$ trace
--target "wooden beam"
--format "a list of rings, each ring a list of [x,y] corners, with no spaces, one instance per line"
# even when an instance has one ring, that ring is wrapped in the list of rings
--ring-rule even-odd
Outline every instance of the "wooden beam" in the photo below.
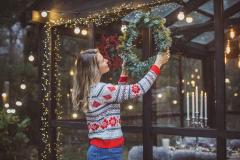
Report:
[[[152,95],[151,88],[143,97],[143,138],[143,159],[152,160],[153,158],[153,149],[152,129]],[[143,43],[143,59],[145,59],[152,55],[151,54],[153,49],[152,48],[153,44],[152,43],[152,38],[151,29],[147,28],[144,28],[143,31],[143,41],[146,43]]]
[[[215,91],[215,101],[216,101],[215,105],[216,111],[216,128],[218,133],[220,134],[225,132],[226,122],[225,111],[225,74],[224,53],[224,17],[223,0],[214,0],[214,20],[215,40],[215,50],[216,48],[215,55],[215,84],[216,88]],[[220,160],[226,160],[226,139],[218,135],[217,138],[217,159]]]
[[[207,12],[200,9],[196,9],[197,12],[212,19],[215,17],[211,14]]]
[[[238,2],[226,10],[224,12],[224,19],[228,18],[236,13],[240,11],[240,2]]]
[[[167,21],[166,24],[166,26],[169,26],[176,22],[178,20],[177,18],[177,14],[182,10],[184,11],[185,15],[186,15],[197,9],[197,8],[209,0],[194,0],[192,1],[188,1],[190,2],[186,3],[186,6],[182,8],[179,8],[172,12],[172,13],[165,17]]]

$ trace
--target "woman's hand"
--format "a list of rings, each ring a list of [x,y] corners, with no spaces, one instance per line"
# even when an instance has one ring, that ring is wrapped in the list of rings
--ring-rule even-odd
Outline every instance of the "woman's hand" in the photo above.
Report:
[[[160,54],[157,55],[154,65],[156,65],[160,68],[165,64],[168,62],[170,55],[169,50],[168,48],[165,52],[159,55]]]

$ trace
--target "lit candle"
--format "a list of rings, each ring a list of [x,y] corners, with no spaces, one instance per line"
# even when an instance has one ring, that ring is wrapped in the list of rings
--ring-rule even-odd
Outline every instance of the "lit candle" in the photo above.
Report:
[[[189,92],[187,92],[187,120],[190,120],[189,113]]]
[[[195,106],[193,105],[195,105],[194,101],[195,95],[194,97],[194,92],[192,92],[192,118],[195,118]]]
[[[205,92],[204,96],[204,100],[205,104],[204,103],[205,111],[205,119],[207,119],[207,93]]]
[[[201,91],[200,100],[200,119],[203,119],[203,91]]]
[[[196,102],[195,101],[196,107],[196,113],[198,114],[199,113],[198,108],[198,87],[196,87],[195,90]]]

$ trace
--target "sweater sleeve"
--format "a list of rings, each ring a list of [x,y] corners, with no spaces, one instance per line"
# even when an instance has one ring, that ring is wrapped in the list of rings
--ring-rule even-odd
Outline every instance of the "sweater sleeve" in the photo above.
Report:
[[[100,95],[103,102],[108,103],[119,103],[123,101],[135,98],[144,94],[150,89],[152,85],[155,81],[157,77],[160,73],[160,69],[157,66],[153,65],[146,75],[138,82],[134,84],[126,85],[121,85],[105,84],[105,85],[102,90],[101,95]]]

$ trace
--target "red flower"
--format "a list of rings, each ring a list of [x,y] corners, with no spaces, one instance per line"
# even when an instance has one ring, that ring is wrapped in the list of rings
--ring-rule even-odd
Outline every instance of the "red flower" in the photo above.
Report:
[[[103,129],[107,128],[108,124],[108,120],[107,119],[103,119],[105,120],[102,122],[101,128]]]
[[[117,122],[117,121],[116,117],[112,117],[109,119],[109,123],[111,126],[115,126]]]
[[[140,90],[140,88],[138,84],[134,84],[132,87],[132,92],[135,92],[133,93],[138,94]]]

